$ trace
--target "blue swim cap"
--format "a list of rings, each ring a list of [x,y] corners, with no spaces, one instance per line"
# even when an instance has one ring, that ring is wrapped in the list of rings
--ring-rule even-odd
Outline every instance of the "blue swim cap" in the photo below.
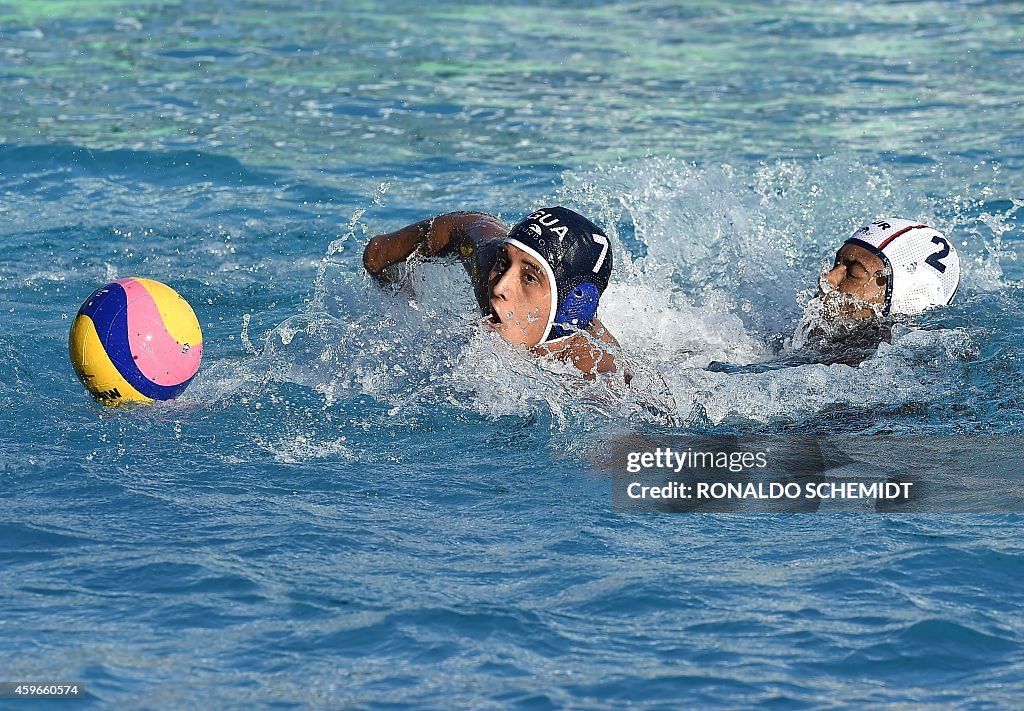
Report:
[[[547,328],[541,342],[561,338],[588,327],[596,315],[599,300],[610,279],[613,260],[610,240],[604,232],[588,219],[568,208],[558,206],[538,209],[513,227],[504,242],[515,246],[538,260],[545,269],[549,282],[557,286],[552,291],[552,299]]]

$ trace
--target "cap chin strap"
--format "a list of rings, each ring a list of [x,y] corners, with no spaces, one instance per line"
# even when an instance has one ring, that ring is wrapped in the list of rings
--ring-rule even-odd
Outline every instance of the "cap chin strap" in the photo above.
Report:
[[[546,325],[542,336],[538,344],[546,342],[551,331],[557,312],[557,283],[552,268],[545,258],[532,248],[516,239],[509,239],[505,242],[516,247],[535,259],[541,266],[545,272],[548,280],[550,299],[550,303],[549,312]]]

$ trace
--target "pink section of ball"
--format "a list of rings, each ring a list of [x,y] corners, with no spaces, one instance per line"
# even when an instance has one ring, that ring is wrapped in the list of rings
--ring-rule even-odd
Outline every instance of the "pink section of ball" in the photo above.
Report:
[[[127,298],[127,320],[129,344],[136,364],[145,377],[159,385],[166,386],[177,385],[194,376],[198,370],[202,353],[202,344],[194,344],[183,354],[183,345],[170,336],[163,324],[163,319],[154,300],[145,286],[134,279],[128,278],[115,282],[124,288]]]

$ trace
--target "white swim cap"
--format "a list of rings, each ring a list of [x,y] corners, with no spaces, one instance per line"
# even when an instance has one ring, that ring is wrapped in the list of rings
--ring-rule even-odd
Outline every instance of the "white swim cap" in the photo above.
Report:
[[[883,314],[917,314],[932,306],[949,304],[955,294],[960,280],[960,262],[958,254],[947,238],[935,229],[914,221],[896,218],[883,218],[861,228],[846,241],[867,249],[881,258],[890,276],[887,282]]]

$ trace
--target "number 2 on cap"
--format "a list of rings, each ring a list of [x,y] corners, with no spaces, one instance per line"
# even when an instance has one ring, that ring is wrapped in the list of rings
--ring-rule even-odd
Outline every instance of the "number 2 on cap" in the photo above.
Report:
[[[931,241],[935,244],[940,245],[942,248],[929,256],[925,261],[929,265],[936,269],[940,273],[944,273],[947,267],[941,260],[950,254],[950,244],[943,238],[939,236],[933,236]]]

